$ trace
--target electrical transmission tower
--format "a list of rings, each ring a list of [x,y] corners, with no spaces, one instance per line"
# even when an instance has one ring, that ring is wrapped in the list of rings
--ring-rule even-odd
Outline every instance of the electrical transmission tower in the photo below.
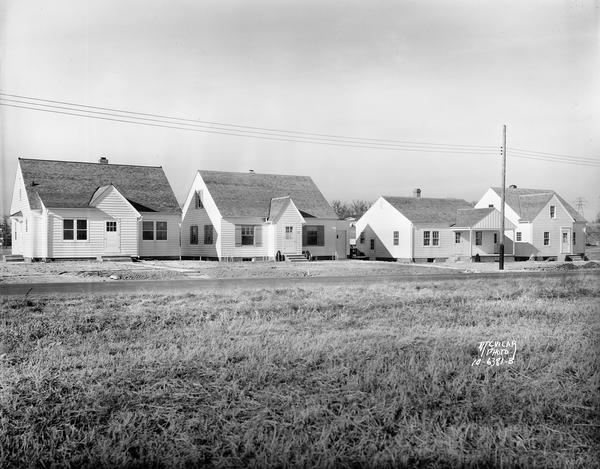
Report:
[[[586,205],[587,201],[587,200],[582,197],[578,197],[575,201],[576,206],[576,210],[583,216],[584,216],[584,206]]]

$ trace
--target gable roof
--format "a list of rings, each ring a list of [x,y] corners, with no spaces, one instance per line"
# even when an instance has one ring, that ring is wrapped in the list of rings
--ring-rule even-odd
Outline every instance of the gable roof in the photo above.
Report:
[[[474,226],[480,221],[496,209],[492,208],[481,208],[459,209],[457,210],[455,226],[460,227],[469,227]]]
[[[277,219],[282,212],[286,209],[291,200],[292,199],[289,196],[276,198],[271,199],[268,218],[271,220]]]
[[[180,208],[162,167],[109,164],[18,158],[23,178],[32,209],[41,209],[40,199],[47,208],[87,208],[92,198],[100,187],[112,185],[139,211],[166,212],[179,212]]]
[[[302,176],[212,171],[200,170],[199,172],[219,211],[223,217],[257,217],[266,218],[270,216],[272,199],[277,199],[283,197],[290,197],[300,212],[305,217],[328,218],[338,219],[336,214],[323,195],[310,177]]]
[[[381,196],[413,223],[427,223],[446,224],[450,225],[455,223],[458,209],[468,209],[472,208],[472,204],[462,199],[454,199],[411,197],[403,197]]]
[[[553,196],[556,196],[575,222],[586,222],[585,218],[553,190],[540,189],[512,188],[506,188],[505,195],[506,204],[512,208],[519,216],[524,221],[532,221],[547,204]],[[492,189],[497,195],[501,196],[501,188],[497,187],[492,187]]]

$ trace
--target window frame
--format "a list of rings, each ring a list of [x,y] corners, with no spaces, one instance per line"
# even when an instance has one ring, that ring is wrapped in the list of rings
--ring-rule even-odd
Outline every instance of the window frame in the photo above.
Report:
[[[475,245],[478,246],[482,246],[483,244],[483,231],[475,231]]]
[[[572,233],[572,245],[575,246],[576,244],[576,233],[574,230]]]
[[[545,231],[544,233],[543,231],[543,246],[550,246],[550,233],[549,231]]]
[[[395,246],[399,246],[399,231],[393,231],[393,245]]]
[[[424,232],[423,230],[423,246],[430,246],[431,236],[431,234],[429,230],[425,230]]]
[[[155,240],[158,241],[167,241],[168,239],[168,223],[169,222],[165,221],[156,220],[155,223]],[[161,228],[159,230],[159,224],[161,224]],[[163,229],[162,224],[164,224],[164,228]],[[159,236],[160,233],[160,238]]]
[[[147,221],[142,221],[142,241],[154,241],[155,239],[155,234],[154,221],[152,220],[145,220]],[[152,229],[148,229],[144,226],[147,225],[150,224]],[[151,237],[147,237],[147,233],[151,233],[150,234]]]
[[[87,218],[63,218],[63,226],[62,230],[63,234],[62,241],[71,242],[89,242],[89,223]],[[72,222],[72,228],[65,228],[66,222]],[[65,238],[65,232],[71,232],[71,238]],[[83,222],[86,226],[83,228],[80,227]],[[80,237],[80,233],[84,233],[84,237]]]
[[[437,247],[440,246],[440,235],[439,237],[440,232],[438,231],[432,231],[431,239],[432,243],[432,247],[433,246]]]
[[[456,244],[460,244],[462,236],[461,237],[461,232],[457,231],[456,233],[455,231],[455,239],[454,243]]]
[[[376,239],[372,238],[370,240],[370,250],[375,250],[375,240]]]
[[[555,219],[556,217],[556,205],[550,205],[549,208],[549,214],[551,219]]]
[[[105,226],[105,232],[117,232],[117,222],[115,221],[106,221]],[[115,227],[114,228],[114,229],[111,228]],[[110,227],[109,225],[110,223]],[[110,228],[112,229],[109,229]]]
[[[190,245],[198,245],[199,243],[198,229],[198,225],[190,225],[190,233],[189,231],[190,239]]]
[[[241,246],[255,246],[255,225],[241,225],[240,233],[241,235]],[[251,235],[249,232],[251,229]],[[251,240],[251,242],[247,241]],[[246,243],[245,241],[246,238]]]
[[[205,245],[210,245],[214,244],[214,229],[213,225],[204,225],[204,238],[203,240]]]
[[[522,242],[522,232],[520,231],[516,231],[516,233],[515,238],[516,242]]]
[[[285,240],[292,240],[294,239],[293,226],[285,226],[285,232],[284,237],[285,235]]]
[[[307,225],[306,228],[306,242],[305,246],[319,246],[318,241],[319,241],[318,230],[318,225]],[[314,241],[312,238],[314,235]]]

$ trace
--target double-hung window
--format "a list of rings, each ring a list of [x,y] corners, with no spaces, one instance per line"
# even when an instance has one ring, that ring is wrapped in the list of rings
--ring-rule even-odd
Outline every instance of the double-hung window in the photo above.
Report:
[[[516,240],[517,242],[521,242],[522,240],[522,233],[521,231],[517,231],[516,234]]]
[[[254,245],[254,226],[250,225],[244,225],[242,226],[241,227],[241,244],[244,245]]]
[[[423,234],[423,245],[425,246],[429,246],[430,244],[430,231],[424,231]]]
[[[167,222],[165,221],[156,221],[156,240],[167,240]]]
[[[83,241],[88,239],[88,223],[86,219],[63,219],[63,240],[74,240]]]
[[[196,225],[191,225],[190,228],[190,244],[193,245],[197,245],[198,243],[198,226]]]
[[[211,225],[204,225],[204,244],[213,244],[213,226]]]
[[[552,219],[556,218],[556,206],[554,205],[550,205],[549,209],[550,213],[550,218]]]
[[[168,227],[166,221],[142,221],[142,239],[147,241],[156,240],[167,240],[167,235]]]
[[[435,246],[439,246],[439,231],[432,231],[432,245]]]
[[[461,240],[461,233],[459,232],[455,232],[455,242],[456,244],[460,244]]]
[[[393,231],[393,244],[394,246],[398,246],[399,244],[399,231]]]
[[[573,245],[576,245],[576,234],[574,231],[572,234],[572,241]]]
[[[475,245],[480,246],[482,245],[482,231],[476,231],[475,234]]]
[[[154,240],[154,222],[152,221],[143,221],[142,224],[142,239],[145,240]]]
[[[548,232],[544,232],[543,235],[543,245],[545,246],[549,246],[550,244],[550,233]]]

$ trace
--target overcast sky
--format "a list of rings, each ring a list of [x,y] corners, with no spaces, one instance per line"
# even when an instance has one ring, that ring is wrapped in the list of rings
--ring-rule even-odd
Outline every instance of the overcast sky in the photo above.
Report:
[[[510,153],[511,145],[522,149],[600,159],[600,1],[328,1],[246,1],[0,0],[0,87],[3,92],[97,106],[226,123],[359,137],[470,145],[500,145],[502,125],[508,124],[508,154],[507,183],[523,187],[555,189],[570,202],[584,196],[588,220],[600,210],[600,168],[518,158]],[[475,201],[491,186],[500,184],[501,159],[487,155],[459,155],[342,147],[275,141],[141,126],[0,106],[0,162],[3,208],[7,213],[18,157],[94,161],[105,155],[111,163],[162,165],[180,202],[184,197],[198,169],[311,175],[328,200],[374,199],[380,195],[408,195],[418,186],[426,197],[455,197]]]

